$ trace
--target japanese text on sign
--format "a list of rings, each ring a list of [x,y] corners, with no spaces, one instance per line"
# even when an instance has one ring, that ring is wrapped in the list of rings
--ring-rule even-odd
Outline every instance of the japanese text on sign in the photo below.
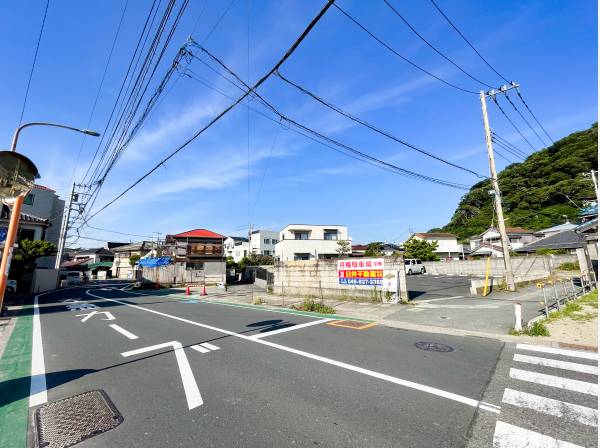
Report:
[[[383,259],[380,258],[376,259],[339,260],[337,263],[337,268],[339,284],[350,285],[355,285],[378,286],[383,284],[383,271],[384,263]]]

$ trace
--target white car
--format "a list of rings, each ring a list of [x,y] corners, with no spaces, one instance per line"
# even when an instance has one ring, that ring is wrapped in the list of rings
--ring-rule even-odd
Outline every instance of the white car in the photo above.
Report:
[[[405,259],[405,271],[407,275],[410,275],[418,273],[423,274],[426,272],[425,268],[420,259]]]

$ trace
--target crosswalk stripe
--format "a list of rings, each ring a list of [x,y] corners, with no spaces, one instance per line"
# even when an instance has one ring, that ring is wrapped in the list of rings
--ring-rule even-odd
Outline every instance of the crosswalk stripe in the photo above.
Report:
[[[190,348],[197,351],[201,353],[209,353],[210,351],[210,350],[199,345],[192,345]]]
[[[541,373],[512,368],[510,370],[510,377],[514,379],[530,382],[577,392],[598,396],[598,385],[593,383],[570,379]]]
[[[551,367],[565,370],[569,370],[577,372],[598,375],[598,367],[590,365],[557,360],[552,359],[519,354],[514,354],[513,360],[515,361],[548,367]]]
[[[532,409],[536,411],[568,420],[575,421],[590,426],[596,427],[598,419],[598,411],[594,409],[557,400],[552,399],[507,388],[504,392],[502,402],[524,408]]]
[[[544,346],[531,345],[527,344],[517,344],[517,350],[524,350],[540,352],[561,355],[581,358],[585,359],[598,360],[598,353],[596,352],[579,351],[562,349]]]
[[[501,421],[497,421],[493,441],[493,448],[584,448],[580,446],[562,441],[539,433],[516,426],[505,423]]]
[[[199,344],[203,347],[210,350],[218,350],[219,348],[219,347],[209,343],[201,343],[203,344]]]

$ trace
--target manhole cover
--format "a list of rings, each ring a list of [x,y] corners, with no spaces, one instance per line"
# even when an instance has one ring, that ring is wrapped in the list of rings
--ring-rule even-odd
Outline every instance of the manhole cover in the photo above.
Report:
[[[450,346],[445,344],[433,342],[415,342],[415,347],[421,350],[427,351],[440,352],[452,352],[454,349]]]
[[[119,425],[124,419],[104,391],[97,390],[84,393],[43,405],[35,411],[35,423],[37,443],[37,448],[67,448],[84,440],[112,429]]]

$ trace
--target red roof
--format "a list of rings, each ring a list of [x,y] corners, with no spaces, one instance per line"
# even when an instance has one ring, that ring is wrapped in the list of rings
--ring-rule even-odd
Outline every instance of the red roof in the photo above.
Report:
[[[224,239],[224,236],[206,229],[196,229],[192,230],[173,235],[170,237],[177,238],[205,238]]]
[[[358,244],[356,245],[352,245],[352,250],[366,250],[368,247],[368,245],[364,245]]]
[[[517,227],[506,227],[507,234],[508,233],[532,233],[532,231],[523,228]]]

